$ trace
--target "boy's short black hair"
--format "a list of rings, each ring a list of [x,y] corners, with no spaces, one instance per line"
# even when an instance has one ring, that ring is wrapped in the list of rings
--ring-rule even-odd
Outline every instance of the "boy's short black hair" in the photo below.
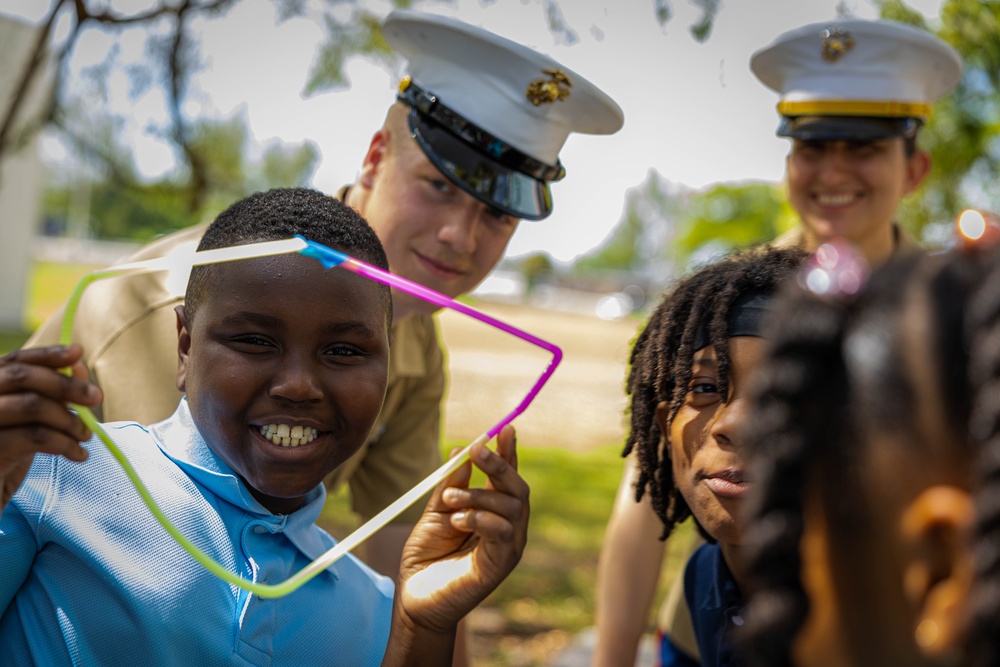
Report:
[[[267,191],[254,193],[238,201],[217,216],[207,229],[198,246],[199,251],[253,243],[288,239],[298,234],[388,271],[388,262],[382,245],[374,231],[358,213],[340,200],[312,189],[302,188],[276,188]],[[192,269],[185,298],[185,311],[189,327],[217,265],[196,266]],[[391,321],[391,296],[388,286],[380,285],[380,290],[387,313],[387,321]]]

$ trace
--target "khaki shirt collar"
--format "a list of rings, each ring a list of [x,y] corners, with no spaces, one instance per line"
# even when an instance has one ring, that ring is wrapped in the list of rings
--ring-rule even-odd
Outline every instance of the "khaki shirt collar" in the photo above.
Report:
[[[894,242],[893,255],[896,256],[922,251],[921,246],[904,230],[899,225],[894,223],[893,228]],[[804,247],[804,235],[801,225],[797,226],[781,235],[774,240],[772,245],[779,248]]]

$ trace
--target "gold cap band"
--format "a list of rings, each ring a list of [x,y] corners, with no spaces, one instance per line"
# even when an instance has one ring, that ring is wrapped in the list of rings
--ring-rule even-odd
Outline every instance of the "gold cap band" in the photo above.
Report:
[[[849,100],[822,100],[788,101],[780,101],[776,108],[782,116],[858,116],[900,118],[926,118],[931,115],[932,105],[924,103],[889,101]]]

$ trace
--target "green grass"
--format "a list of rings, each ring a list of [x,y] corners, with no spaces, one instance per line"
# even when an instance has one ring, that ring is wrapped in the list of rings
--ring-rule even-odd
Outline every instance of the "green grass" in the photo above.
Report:
[[[29,280],[29,289],[27,323],[29,329],[33,330],[58,309],[69,295],[80,279],[87,273],[99,267],[82,264],[36,262]]]
[[[24,327],[16,330],[0,331],[0,355],[18,348],[27,340],[31,333],[63,303],[82,276],[97,267],[81,264],[67,264],[48,262],[34,262],[28,280],[28,292]]]
[[[22,346],[29,336],[28,331],[18,330],[16,331],[0,331],[0,357],[9,352]]]

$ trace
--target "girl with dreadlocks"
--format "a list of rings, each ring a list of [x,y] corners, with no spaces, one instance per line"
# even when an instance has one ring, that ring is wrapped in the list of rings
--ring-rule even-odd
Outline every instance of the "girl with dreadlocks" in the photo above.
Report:
[[[1000,254],[996,250],[907,258],[881,268],[855,299],[796,288],[777,300],[768,348],[751,403],[755,416],[746,438],[755,487],[747,503],[747,575],[751,593],[743,635],[751,664],[767,667],[856,667],[896,665],[986,667],[1000,664],[1000,534]],[[824,267],[811,266],[802,285],[833,286],[853,260],[834,249]]]
[[[742,529],[738,514],[750,487],[742,447],[747,380],[761,354],[760,325],[776,287],[801,264],[806,255],[801,249],[757,249],[740,251],[702,269],[677,284],[660,302],[632,348],[627,389],[631,397],[631,427],[624,455],[635,454],[638,465],[637,502],[648,492],[653,508],[663,524],[662,540],[678,525],[692,515],[701,534],[709,542],[697,550],[686,567],[684,587],[702,666],[735,664],[728,637],[742,606]],[[660,643],[663,664],[693,664],[678,653],[668,637]]]

